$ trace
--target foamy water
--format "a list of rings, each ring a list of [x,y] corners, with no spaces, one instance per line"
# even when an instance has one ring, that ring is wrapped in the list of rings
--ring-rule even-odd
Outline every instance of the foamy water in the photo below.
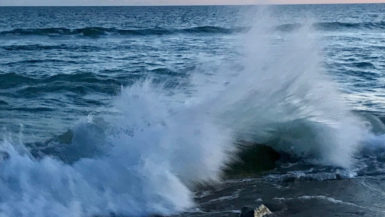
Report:
[[[372,135],[366,121],[354,114],[337,89],[336,84],[326,74],[322,62],[323,54],[311,24],[304,26],[293,32],[284,34],[273,30],[274,20],[270,15],[263,15],[249,31],[239,37],[241,57],[235,61],[238,67],[230,67],[224,61],[220,70],[214,73],[203,64],[190,80],[188,88],[179,84],[171,91],[158,83],[150,81],[140,81],[122,89],[120,94],[114,98],[108,114],[100,114],[82,121],[73,128],[74,138],[66,151],[76,153],[79,157],[69,164],[52,155],[36,159],[24,146],[24,142],[5,137],[1,147],[5,157],[0,164],[0,213],[6,217],[26,217],[85,216],[117,214],[131,216],[146,216],[152,214],[170,215],[195,206],[193,199],[193,187],[195,183],[206,181],[218,181],[224,167],[234,156],[235,142],[239,140],[268,145],[278,151],[283,151],[315,164],[327,165],[349,169],[355,166],[354,157],[368,141],[375,141],[380,147],[383,139]]]

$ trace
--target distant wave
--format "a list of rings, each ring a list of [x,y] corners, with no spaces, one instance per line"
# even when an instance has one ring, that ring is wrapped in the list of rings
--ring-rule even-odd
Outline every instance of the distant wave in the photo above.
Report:
[[[4,89],[15,88],[14,93],[21,95],[24,97],[36,97],[36,95],[62,91],[80,94],[100,92],[101,93],[116,94],[120,89],[121,85],[128,85],[146,78],[146,76],[150,76],[153,78],[153,82],[161,82],[165,84],[165,86],[170,87],[178,84],[180,78],[184,78],[187,74],[188,69],[179,73],[168,68],[154,68],[156,69],[135,73],[129,73],[123,70],[115,71],[107,71],[105,72],[120,74],[113,77],[106,75],[89,72],[83,72],[67,74],[57,74],[50,76],[32,76],[24,75],[12,72],[8,73],[0,73],[0,90]],[[25,63],[43,63],[50,60],[43,60],[40,62],[32,60],[32,61],[15,62],[14,64]],[[164,76],[173,78],[169,82]],[[3,104],[0,100],[0,105]]]
[[[6,73],[4,74],[0,74],[0,90],[10,88],[16,88],[15,93],[20,94],[24,97],[32,97],[49,92],[65,91],[78,93],[95,92],[106,92],[112,94],[116,93],[116,88],[122,84],[118,80],[110,78],[106,76],[98,75],[90,73],[62,74],[39,78],[34,78],[14,73]],[[105,83],[111,84],[106,86]],[[127,75],[126,81],[129,77]]]
[[[44,50],[74,50],[80,52],[84,52],[97,51],[101,49],[101,48],[96,46],[78,45],[68,45],[64,44],[56,45],[50,45],[36,44],[32,44],[30,45],[12,45],[0,46],[0,48],[1,48],[8,51],[25,51]]]
[[[91,37],[95,37],[99,36],[112,34],[119,35],[160,35],[181,34],[185,33],[196,34],[228,34],[240,32],[247,30],[241,27],[233,28],[226,28],[214,26],[200,26],[198,27],[187,28],[177,29],[157,28],[137,29],[121,29],[115,28],[93,27],[78,28],[74,29],[64,28],[19,28],[0,32],[0,35],[6,36],[9,35],[25,35],[48,36],[73,35],[78,35]]]
[[[349,29],[362,29],[366,30],[370,29],[375,30],[381,30],[385,29],[385,21],[380,21],[382,22],[361,22],[357,23],[353,22],[322,22],[314,23],[313,26],[314,27],[318,30],[327,31],[331,31]],[[293,23],[289,24],[283,24],[276,27],[277,30],[284,31],[290,31],[295,30],[303,26],[302,24],[298,23]]]
[[[97,37],[105,35],[115,35],[142,36],[161,35],[184,34],[229,34],[245,32],[251,28],[247,27],[238,27],[228,28],[216,26],[199,26],[197,27],[173,29],[175,28],[162,28],[158,27],[154,28],[136,29],[122,29],[116,28],[94,27],[74,28],[76,29],[64,28],[60,27],[56,28],[18,28],[0,32],[0,36],[59,36],[72,35],[90,37]],[[358,23],[340,22],[322,22],[314,23],[313,26],[317,29],[323,31],[330,31],[348,29],[364,29],[381,30],[385,29],[385,21],[379,22],[362,22]],[[297,23],[290,23],[276,26],[276,30],[283,31],[292,31],[297,29],[304,25]]]

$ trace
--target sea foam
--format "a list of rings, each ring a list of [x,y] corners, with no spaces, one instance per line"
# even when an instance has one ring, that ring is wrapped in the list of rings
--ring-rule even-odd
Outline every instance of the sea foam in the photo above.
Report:
[[[287,152],[318,163],[346,167],[352,164],[352,158],[368,132],[363,122],[350,111],[333,83],[324,72],[318,47],[311,30],[305,27],[290,33],[271,33],[271,19],[264,17],[240,40],[243,47],[239,60],[233,60],[240,66],[235,72],[224,64],[217,74],[199,70],[191,77],[191,88],[187,92],[185,87],[179,87],[171,93],[149,81],[141,82],[125,88],[115,99],[111,109],[115,115],[104,115],[102,125],[91,118],[73,128],[76,137],[68,147],[79,152],[93,150],[93,155],[79,153],[79,158],[66,163],[52,155],[37,159],[24,149],[22,143],[8,139],[3,142],[1,148],[8,155],[0,164],[0,214],[5,217],[47,217],[109,215],[146,216],[154,213],[168,215],[194,207],[192,188],[196,182],[217,180],[236,149],[235,142],[239,140],[269,145],[276,150]],[[93,126],[103,129],[103,133],[93,132]]]

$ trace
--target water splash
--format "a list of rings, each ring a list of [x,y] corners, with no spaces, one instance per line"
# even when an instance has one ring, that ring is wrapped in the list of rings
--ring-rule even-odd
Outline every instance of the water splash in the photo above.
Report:
[[[216,74],[210,79],[204,79],[205,76],[197,75],[195,81],[199,98],[207,101],[210,106],[209,110],[221,124],[230,128],[237,139],[263,144],[268,144],[277,149],[310,159],[316,162],[336,166],[349,167],[353,163],[352,158],[370,132],[363,120],[351,112],[349,107],[341,96],[336,86],[323,69],[317,39],[309,25],[291,34],[283,35],[278,35],[269,31],[269,26],[272,22],[265,19],[260,19],[258,25],[250,31],[243,40],[244,46],[244,57],[240,60],[241,68],[237,71],[230,71],[224,68],[220,74]],[[202,83],[201,80],[210,80],[206,83]]]
[[[235,72],[225,63],[219,73],[203,71],[195,73],[191,82],[192,89],[188,91],[183,87],[172,94],[147,82],[124,88],[112,106],[115,114],[104,117],[102,124],[91,119],[75,128],[76,138],[69,147],[73,150],[88,152],[93,146],[94,155],[81,155],[70,164],[49,155],[38,160],[29,154],[17,151],[14,147],[17,142],[7,141],[2,142],[2,151],[8,155],[0,164],[0,212],[4,216],[39,217],[108,215],[113,213],[131,216],[144,216],[155,213],[167,215],[193,207],[191,186],[198,181],[217,180],[236,147],[232,144],[239,140],[267,144],[278,150],[282,150],[321,163],[345,167],[351,166],[353,155],[368,132],[361,120],[349,111],[334,85],[323,71],[318,50],[310,30],[306,28],[283,35],[271,31],[269,18],[264,18],[241,40],[245,47],[240,60],[234,60],[239,67]],[[94,128],[103,129],[103,133],[94,132]]]

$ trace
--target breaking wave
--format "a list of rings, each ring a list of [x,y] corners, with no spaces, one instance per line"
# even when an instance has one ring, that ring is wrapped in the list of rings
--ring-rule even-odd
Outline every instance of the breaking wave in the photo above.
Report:
[[[110,215],[145,216],[152,214],[173,214],[194,206],[192,189],[195,183],[218,180],[228,163],[236,159],[237,142],[243,141],[247,144],[266,144],[277,151],[283,151],[315,163],[348,168],[354,163],[354,156],[363,144],[370,130],[366,123],[351,111],[339,94],[335,85],[324,72],[311,29],[304,27],[282,39],[270,31],[270,27],[264,22],[251,29],[242,40],[244,57],[234,61],[237,67],[232,67],[224,63],[217,73],[202,68],[193,75],[189,87],[179,86],[171,90],[149,81],[140,82],[122,89],[121,94],[115,98],[110,114],[94,117],[90,116],[76,125],[64,144],[55,144],[44,154],[38,151],[32,152],[21,141],[5,138],[1,145],[0,182],[0,212],[7,217],[46,217]],[[47,32],[74,32],[66,29],[51,30]],[[105,29],[92,29],[98,34]],[[14,75],[15,79],[24,79]],[[45,29],[41,34],[47,34]],[[24,82],[34,82],[28,79]]]

